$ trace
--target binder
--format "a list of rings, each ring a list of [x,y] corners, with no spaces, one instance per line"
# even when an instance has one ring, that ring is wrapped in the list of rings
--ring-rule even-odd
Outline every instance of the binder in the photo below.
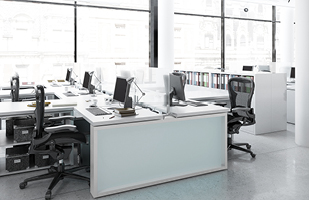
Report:
[[[225,76],[225,90],[228,90],[228,86],[229,76],[227,73]]]
[[[201,72],[200,75],[200,86],[204,86],[204,74],[206,73]]]
[[[195,85],[200,86],[200,80],[201,82],[200,77],[200,72],[197,72],[197,84]]]
[[[225,81],[225,77],[224,79],[225,75],[223,74],[221,74],[221,82],[220,86],[221,84],[221,89],[224,89]]]

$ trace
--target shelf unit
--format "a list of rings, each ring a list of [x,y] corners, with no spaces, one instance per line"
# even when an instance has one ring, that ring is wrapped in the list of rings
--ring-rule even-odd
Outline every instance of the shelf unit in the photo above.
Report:
[[[13,171],[7,171],[6,166],[6,157],[7,159],[6,150],[7,148],[11,148],[15,146],[24,145],[30,145],[30,141],[20,142],[16,142],[13,135],[7,136],[6,133],[5,126],[5,122],[6,118],[4,117],[0,119],[1,126],[0,131],[0,177],[3,176],[13,174],[21,173],[38,170],[46,169],[50,167],[51,166],[45,166],[39,167],[32,165],[25,169]],[[75,165],[73,164],[77,162],[73,160],[74,156],[73,154],[77,155],[77,151],[76,153],[73,146],[72,147],[72,151],[69,157],[69,160],[65,160],[66,165]],[[55,116],[62,115],[72,114],[71,112],[65,111],[65,112],[54,114]]]
[[[240,130],[253,134],[261,134],[273,132],[286,130],[287,116],[287,102],[286,79],[286,73],[272,73],[260,72],[256,73],[252,72],[235,72],[203,71],[196,71],[174,70],[176,72],[182,72],[186,74],[187,80],[187,84],[217,89],[227,90],[227,84],[229,79],[233,77],[244,77],[251,78],[255,83],[255,89],[252,101],[252,106],[254,109],[256,116],[256,124],[251,126],[244,127]]]

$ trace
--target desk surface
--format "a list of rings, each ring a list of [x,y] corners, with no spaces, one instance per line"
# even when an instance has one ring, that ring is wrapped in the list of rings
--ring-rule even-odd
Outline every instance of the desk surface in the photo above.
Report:
[[[186,85],[185,88],[185,94],[187,99],[197,100],[202,101],[221,100],[221,99],[226,100],[230,99],[229,98],[229,95],[227,90],[225,90],[210,88],[205,87],[190,85]]]
[[[93,104],[93,100],[96,99],[97,101],[97,106],[102,107],[119,107],[119,104],[111,105],[107,104],[105,99],[110,96],[103,94],[93,95],[87,94],[89,95],[72,96],[68,97],[64,95],[65,91],[64,88],[59,87],[51,89],[54,90],[54,94],[61,98],[60,99],[54,100],[45,100],[51,102],[50,106],[45,107],[45,112],[48,113],[54,112],[73,111],[78,111],[77,115],[81,115],[85,119],[93,126],[100,126],[105,125],[120,124],[132,122],[136,122],[154,120],[158,120],[163,119],[163,116],[145,109],[140,109],[136,110],[137,114],[136,116],[124,117],[120,117],[116,116],[110,119],[111,115],[99,116],[95,116],[85,109]],[[31,102],[0,102],[0,117],[10,117],[34,114],[35,107],[26,107]],[[70,88],[68,89],[74,92],[80,92],[77,90],[74,91],[74,88]],[[76,106],[65,106],[69,104],[76,104]],[[61,107],[53,107],[61,104]]]
[[[212,105],[213,104],[209,104],[206,106],[196,106],[198,107],[190,106],[174,106],[170,108],[170,114],[175,117],[177,118],[184,117],[196,116],[201,115],[205,115],[221,113],[226,113],[230,110],[229,109],[224,107]]]
[[[70,96],[69,98],[63,94],[66,92],[64,87],[52,87],[45,90],[47,94],[56,94],[61,99],[53,100],[46,100],[52,103],[44,109],[46,113],[52,112],[71,111],[75,110],[93,126],[98,126],[116,124],[133,122],[155,120],[163,119],[163,116],[149,110],[143,109],[137,109],[137,116],[121,117],[116,116],[110,120],[111,115],[101,116],[95,116],[85,109],[93,103],[93,99],[97,99],[97,106],[108,107],[118,107],[118,105],[110,105],[106,104],[106,98],[111,97],[102,93],[95,96],[91,95]],[[170,113],[176,117],[180,117],[202,115],[227,112],[229,109],[211,105],[206,106],[201,106],[195,107],[191,106],[179,107],[178,106],[170,108]],[[30,114],[34,114],[35,107],[27,107],[28,102],[0,102],[0,117],[14,116],[18,116]],[[194,99],[200,98],[204,99],[218,99],[227,98],[227,91],[206,88],[195,86],[187,85],[186,88],[189,98]],[[65,88],[74,93],[82,92],[70,86]],[[29,88],[23,91],[26,93],[29,92]],[[62,107],[53,107],[57,105],[62,104]],[[74,104],[71,106],[65,106],[69,104]],[[33,93],[33,89],[31,89],[32,95]]]

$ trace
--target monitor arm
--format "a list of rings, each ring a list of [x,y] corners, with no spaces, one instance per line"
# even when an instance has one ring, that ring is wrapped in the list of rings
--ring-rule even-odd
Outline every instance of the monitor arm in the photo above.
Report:
[[[70,81],[70,85],[74,85],[74,84],[76,81],[75,80],[78,76],[74,71],[73,69],[72,72],[75,76],[75,78],[74,80],[71,76]]]
[[[94,74],[96,73],[93,73],[93,75],[97,80],[99,83],[95,86],[94,86],[96,89],[96,86],[102,83],[100,79]]]
[[[91,84],[90,85],[88,89],[89,90],[89,94],[94,94],[95,86]]]
[[[171,88],[171,91],[169,93],[169,99],[170,103],[169,104],[170,106],[174,106],[173,103],[172,99],[173,101],[173,96],[176,95],[175,89],[173,88]]]
[[[174,102],[173,104],[173,96],[177,94],[176,93],[175,88],[172,88],[169,94],[170,104],[168,105],[173,106],[187,106],[187,104],[180,104],[178,99],[178,102]]]

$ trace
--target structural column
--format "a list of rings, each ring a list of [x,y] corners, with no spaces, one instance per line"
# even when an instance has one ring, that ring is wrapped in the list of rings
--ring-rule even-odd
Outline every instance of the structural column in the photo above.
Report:
[[[281,10],[281,17],[280,21],[281,21],[280,25],[281,29],[280,38],[281,44],[281,49],[280,47],[281,53],[281,67],[288,68],[287,71],[292,66],[294,58],[294,12],[294,8],[286,7],[282,7]]]
[[[296,66],[296,77],[295,100],[295,143],[301,146],[309,147],[309,108],[308,104],[309,100],[309,22],[308,24],[309,14],[308,10],[309,6],[309,1],[300,0],[296,0],[295,7],[295,11],[296,21],[295,19],[296,27]]]
[[[165,75],[172,72],[174,67],[174,1],[172,0],[158,0],[158,73],[157,82],[163,83],[162,79],[163,75]]]

